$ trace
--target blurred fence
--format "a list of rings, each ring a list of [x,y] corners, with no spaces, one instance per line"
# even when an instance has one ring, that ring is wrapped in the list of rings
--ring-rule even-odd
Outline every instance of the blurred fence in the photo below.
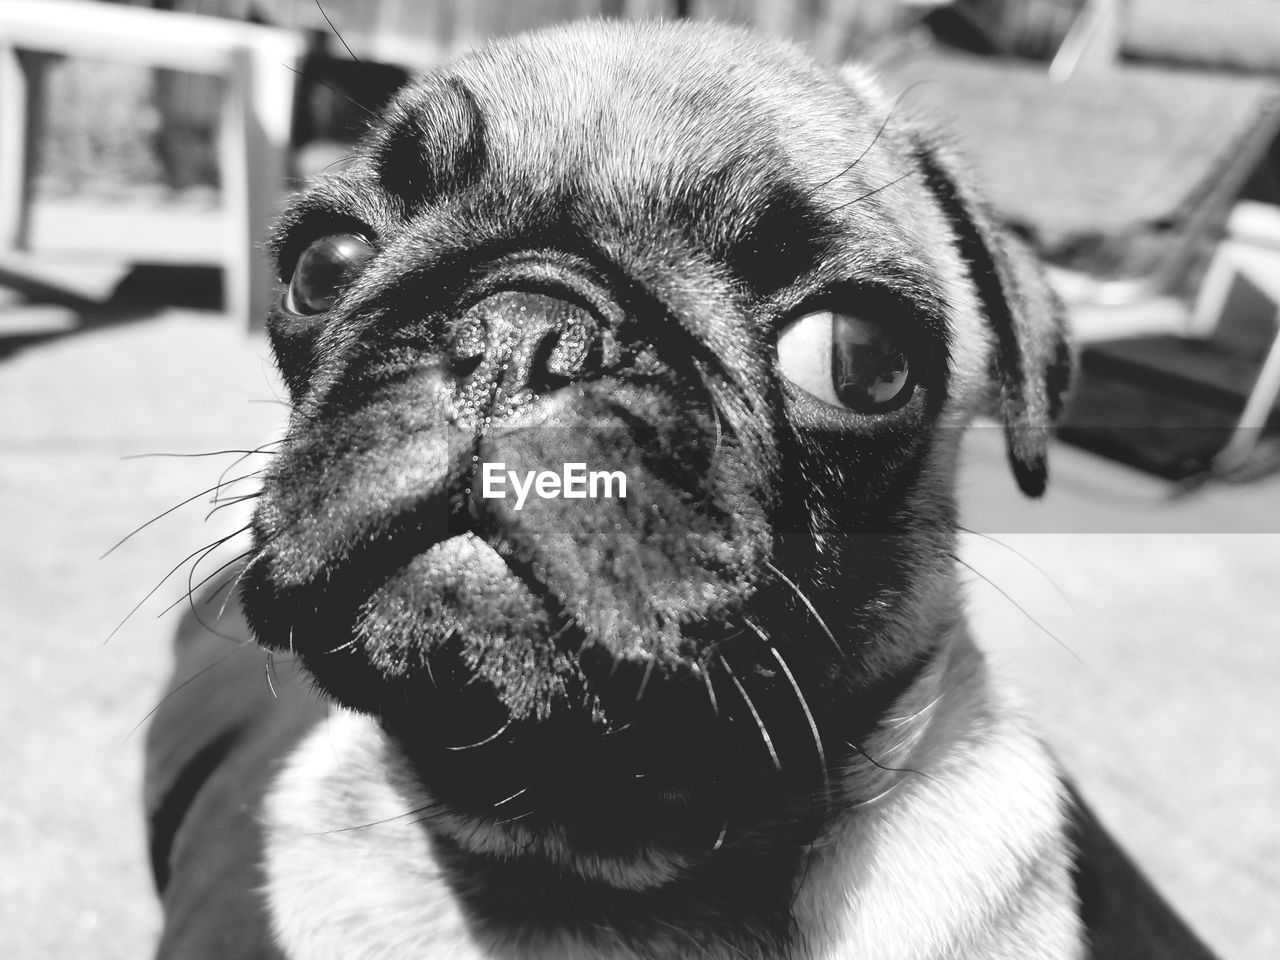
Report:
[[[911,4],[896,0],[523,0],[514,3],[497,0],[320,0],[248,0],[134,0],[145,5],[212,15],[262,19],[275,25],[322,31],[336,29],[357,54],[416,67],[492,38],[558,22],[589,17],[631,18],[676,17],[717,20],[750,25],[770,33],[809,43],[819,56],[840,59],[857,52],[863,45],[893,29]]]
[[[834,62],[851,58],[898,30],[920,4],[898,0],[520,0],[204,0],[103,0],[164,10],[262,22],[310,34],[320,75],[303,77],[294,142],[316,139],[350,139],[355,118],[350,102],[376,106],[388,90],[388,72],[378,73],[377,63],[419,70],[494,38],[569,20],[593,17],[711,19],[750,26],[807,44],[818,57]],[[216,135],[220,98],[217,78],[168,70],[149,72],[137,67],[70,61],[49,70],[47,135],[38,149],[38,192],[60,194],[81,192],[128,193],[145,184],[185,191],[217,185]]]

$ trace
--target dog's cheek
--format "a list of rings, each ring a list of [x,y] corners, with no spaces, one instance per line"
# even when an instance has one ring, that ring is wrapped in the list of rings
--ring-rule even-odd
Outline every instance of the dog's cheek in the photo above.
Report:
[[[267,332],[273,355],[292,399],[296,402],[306,391],[317,365],[319,337],[324,328],[323,315],[307,316],[290,313],[279,307],[271,313],[267,322]]]
[[[949,497],[930,469],[927,422],[861,436],[805,431],[798,434],[785,477],[787,501],[803,504],[803,513],[779,530],[774,561],[795,581],[842,642],[858,649],[860,655],[851,667],[866,674],[846,677],[857,687],[883,669],[899,666],[898,650],[910,654],[909,632],[896,622],[892,613],[920,591],[941,558],[950,550],[954,510]],[[894,662],[882,661],[882,651]]]
[[[892,420],[841,428],[825,423],[813,424],[802,397],[798,404],[788,398],[788,412],[792,427],[783,462],[787,465],[782,474],[782,502],[787,509],[777,522],[779,532],[792,537],[804,535],[814,540],[819,551],[825,536],[834,531],[850,534],[882,533],[894,530],[916,481],[927,450],[930,416],[922,401],[904,409]]]

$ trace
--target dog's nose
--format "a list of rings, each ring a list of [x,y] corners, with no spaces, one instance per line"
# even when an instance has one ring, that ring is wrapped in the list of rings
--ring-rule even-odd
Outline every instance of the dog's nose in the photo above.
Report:
[[[506,291],[493,295],[472,306],[457,322],[450,337],[449,358],[456,374],[470,389],[485,389],[493,394],[493,400],[546,393],[592,375],[601,364],[600,324],[588,309],[570,300],[540,292]]]

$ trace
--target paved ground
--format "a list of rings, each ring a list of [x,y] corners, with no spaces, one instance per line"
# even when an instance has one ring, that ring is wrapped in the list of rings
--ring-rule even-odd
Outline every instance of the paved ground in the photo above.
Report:
[[[104,646],[111,629],[182,556],[241,525],[227,510],[203,524],[207,503],[192,504],[148,528],[105,561],[98,554],[141,522],[215,482],[233,458],[121,460],[137,453],[205,451],[256,444],[275,435],[281,415],[262,340],[248,337],[218,313],[172,311],[33,345],[0,357],[0,626],[7,654],[0,686],[0,954],[37,960],[72,957],[135,958],[147,955],[157,924],[139,819],[140,724],[157,701],[174,615],[155,615],[183,592],[172,580]],[[1049,739],[1109,822],[1226,960],[1271,960],[1280,954],[1274,907],[1280,897],[1280,767],[1276,762],[1280,730],[1280,478],[1248,487],[1215,487],[1172,503],[1163,485],[1070,449],[1056,450],[1050,496],[1041,504],[1022,504],[1006,473],[996,429],[974,433],[963,480],[967,524],[994,537],[968,537],[963,554],[975,571],[972,608],[988,646],[1022,681]]]

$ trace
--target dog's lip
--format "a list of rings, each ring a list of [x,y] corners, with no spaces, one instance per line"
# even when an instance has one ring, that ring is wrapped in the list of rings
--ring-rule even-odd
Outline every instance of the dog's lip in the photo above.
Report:
[[[566,658],[573,673],[557,674],[589,701],[585,709],[593,715],[586,747],[595,752],[594,738],[605,729],[621,743],[633,740],[627,727],[640,716],[646,729],[655,725],[652,716],[670,708],[690,717],[705,704],[705,685],[695,668],[664,657],[656,677],[650,659],[616,656],[597,644],[585,644],[585,628],[571,615],[524,540],[505,538],[497,525],[487,531],[473,518],[437,535],[414,536],[406,530],[392,530],[390,540],[399,540],[394,562],[378,568],[372,577],[361,576],[370,566],[349,558],[332,568],[319,595],[315,583],[288,591],[294,615],[277,620],[260,640],[280,650],[292,644],[323,688],[355,709],[379,710],[365,692],[353,693],[345,678],[347,657],[356,656],[364,666],[380,672],[379,657],[386,657],[390,646],[379,654],[361,617],[387,617],[373,602],[385,588],[405,576],[404,584],[417,582],[413,564],[426,561],[439,569],[472,569],[478,591],[521,591],[528,601],[530,617],[537,609],[545,619],[526,638]],[[409,736],[439,750],[479,752],[479,748],[524,732],[527,718],[520,712],[495,715],[491,707],[512,708],[505,695],[499,692],[491,705],[478,700],[466,709],[479,711],[467,732],[447,737],[437,728],[413,729],[421,715],[412,710],[401,729]],[[299,642],[315,626],[348,622],[362,643],[338,645],[347,655],[335,660],[330,649],[316,650]],[[479,676],[482,672],[473,664],[461,667],[449,643],[423,649],[432,667],[422,669],[423,692],[435,689],[441,671]],[[477,693],[484,687],[462,683],[459,687]],[[652,749],[651,737],[641,737],[643,751]],[[509,720],[511,730],[490,736]],[[434,694],[428,697],[429,711],[436,711]],[[672,736],[665,722],[659,738]],[[252,575],[245,579],[253,586],[260,577]],[[387,674],[387,681],[396,682],[396,674]]]

